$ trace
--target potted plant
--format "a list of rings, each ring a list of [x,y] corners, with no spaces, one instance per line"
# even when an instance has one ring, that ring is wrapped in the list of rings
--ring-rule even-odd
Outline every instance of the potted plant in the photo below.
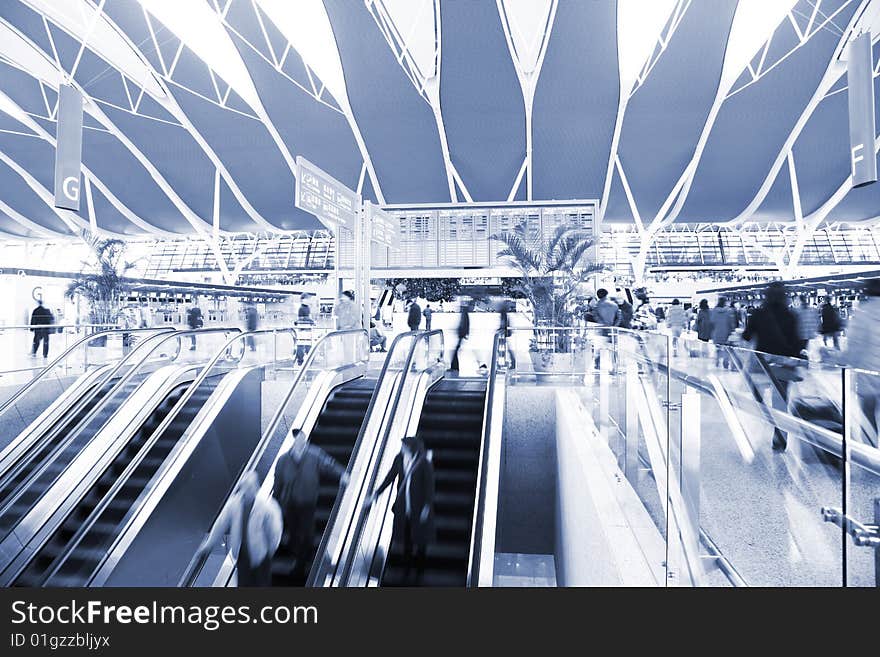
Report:
[[[578,361],[584,359],[583,344],[566,331],[553,331],[548,327],[568,327],[573,325],[573,299],[582,283],[603,267],[588,260],[588,253],[594,242],[592,235],[583,230],[559,226],[549,239],[528,240],[526,226],[522,223],[513,230],[492,236],[506,246],[498,255],[518,271],[520,277],[512,289],[521,293],[530,301],[534,314],[534,336],[530,342],[530,354],[535,371],[560,371],[568,361],[573,372],[583,368]]]
[[[92,259],[83,263],[85,269],[69,284],[64,296],[70,299],[79,297],[87,303],[89,308],[89,323],[115,325],[119,318],[122,307],[121,299],[128,295],[130,288],[124,274],[135,265],[124,259],[126,244],[120,239],[103,239],[85,230],[80,236],[88,244],[92,253]]]

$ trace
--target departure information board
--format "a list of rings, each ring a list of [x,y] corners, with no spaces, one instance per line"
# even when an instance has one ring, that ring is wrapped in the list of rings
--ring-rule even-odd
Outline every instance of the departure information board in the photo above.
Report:
[[[295,201],[296,207],[315,215],[327,228],[334,229],[340,226],[349,230],[354,230],[356,218],[360,208],[360,198],[358,194],[303,157],[297,155],[296,164],[297,169]]]

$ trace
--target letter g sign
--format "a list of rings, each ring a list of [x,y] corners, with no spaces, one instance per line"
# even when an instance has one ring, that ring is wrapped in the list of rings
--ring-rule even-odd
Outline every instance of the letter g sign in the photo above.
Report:
[[[80,182],[78,177],[71,176],[64,179],[62,188],[64,195],[72,201],[78,202],[80,190]]]

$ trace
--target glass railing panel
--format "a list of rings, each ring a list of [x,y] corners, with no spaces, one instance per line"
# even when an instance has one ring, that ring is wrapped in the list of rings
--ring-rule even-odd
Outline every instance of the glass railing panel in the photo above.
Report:
[[[846,389],[845,406],[848,410],[847,447],[849,469],[845,513],[849,522],[843,526],[847,535],[844,539],[846,586],[875,587],[880,586],[880,441],[878,430],[880,419],[880,373],[850,369],[842,379]]]
[[[842,400],[839,369],[797,358],[768,355],[736,347],[721,347],[690,339],[682,341],[671,371],[674,418],[671,433],[669,505],[680,504],[682,522],[669,544],[671,584],[717,586],[839,586],[842,580],[840,531],[822,521],[821,508],[841,501],[842,489],[839,411]]]
[[[131,356],[110,369],[104,386],[110,389],[104,393],[94,389],[94,404],[79,418],[65,419],[66,424],[53,438],[49,450],[41,452],[40,461],[29,461],[29,465],[19,464],[14,469],[22,473],[26,467],[28,475],[15,484],[14,491],[5,498],[0,513],[0,526],[13,527],[30,508],[14,504],[25,493],[34,498],[41,497],[65,473],[67,468],[92,441],[130,395],[158,369],[167,365],[197,366],[206,362],[225,345],[229,335],[238,329],[206,329],[198,331],[196,348],[191,350],[190,331],[161,333],[148,337],[132,352]]]
[[[159,329],[126,331],[111,331],[96,333],[72,343],[67,349],[22,385],[17,384],[5,386],[6,378],[0,378],[0,398],[6,398],[0,404],[0,451],[53,405],[61,410],[72,398],[75,386],[80,394],[100,386],[107,380],[111,370],[122,362],[135,346],[151,336],[165,330]]]
[[[41,328],[47,337],[44,357],[44,343],[42,339],[35,350],[35,327],[25,326],[0,326],[0,388],[24,384],[32,378],[49,363],[54,360],[83,338],[96,333],[113,329],[114,325],[99,325],[95,324],[77,325],[60,323]],[[0,400],[2,400],[2,389],[0,389]]]

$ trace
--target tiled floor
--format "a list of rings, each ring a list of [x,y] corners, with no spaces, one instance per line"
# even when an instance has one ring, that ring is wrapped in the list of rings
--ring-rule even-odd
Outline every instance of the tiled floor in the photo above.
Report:
[[[495,558],[494,587],[556,587],[554,556],[547,554],[528,554],[496,553]]]

